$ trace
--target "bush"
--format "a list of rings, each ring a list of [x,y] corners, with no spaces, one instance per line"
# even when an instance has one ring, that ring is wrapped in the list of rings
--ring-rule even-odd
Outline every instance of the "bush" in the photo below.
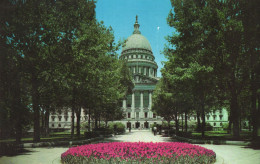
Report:
[[[125,125],[123,123],[117,122],[110,122],[108,126],[110,131],[115,134],[121,134],[125,132]]]
[[[114,142],[110,143],[106,143],[92,144],[75,147],[70,148],[65,152],[61,155],[61,159],[62,163],[66,164],[79,163],[138,163],[182,163],[189,164],[193,163],[200,164],[209,164],[214,163],[216,159],[216,155],[213,151],[199,146],[186,143],[170,142],[157,143],[133,142]]]
[[[163,123],[162,121],[162,129],[168,129],[169,127],[168,126],[168,122],[164,121]],[[172,128],[176,125],[175,124],[174,122],[170,122],[170,128]]]
[[[228,130],[229,124],[227,123],[223,123],[222,127],[224,131],[225,130]]]
[[[102,128],[97,128],[93,130],[95,132],[99,134],[100,135],[108,135],[113,133],[113,132],[110,128],[100,127]]]
[[[179,131],[178,136],[182,137],[189,138],[193,135],[192,134],[191,132],[185,132]]]

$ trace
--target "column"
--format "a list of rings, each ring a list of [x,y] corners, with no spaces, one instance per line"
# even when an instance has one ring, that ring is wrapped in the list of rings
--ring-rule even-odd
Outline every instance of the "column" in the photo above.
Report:
[[[149,110],[151,110],[152,102],[152,91],[149,91]]]
[[[151,77],[151,68],[149,66],[148,71],[148,76]]]
[[[132,94],[132,103],[131,107],[132,111],[131,114],[131,118],[135,118],[135,110],[134,112],[135,104],[135,100],[134,91]]]
[[[143,105],[143,91],[141,91],[140,94],[140,118],[144,118]]]
[[[149,105],[148,110],[149,108],[148,117],[148,118],[152,118],[153,117],[152,114],[151,110],[152,104],[152,91],[149,91]]]
[[[135,73],[135,71],[136,67],[134,65],[133,69],[133,73]]]
[[[146,67],[144,67],[144,75],[146,75]]]
[[[123,102],[123,109],[126,109],[126,99],[124,99]]]

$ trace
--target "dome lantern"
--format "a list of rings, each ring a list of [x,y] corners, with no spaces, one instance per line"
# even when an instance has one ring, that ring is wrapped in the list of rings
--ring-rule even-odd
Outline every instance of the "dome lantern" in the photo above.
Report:
[[[139,30],[140,25],[138,23],[138,16],[136,14],[136,21],[134,25],[134,30],[133,34],[141,34],[141,32]]]

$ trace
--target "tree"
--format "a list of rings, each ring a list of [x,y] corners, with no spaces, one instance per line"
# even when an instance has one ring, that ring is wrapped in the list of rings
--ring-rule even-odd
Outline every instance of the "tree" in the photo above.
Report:
[[[234,2],[232,1],[213,1],[209,0],[199,1],[190,1],[172,0],[172,5],[174,8],[174,12],[170,12],[168,19],[169,26],[176,28],[177,34],[168,37],[168,41],[173,48],[166,48],[165,54],[172,60],[166,64],[173,65],[170,75],[175,78],[178,77],[182,80],[186,78],[191,80],[191,92],[194,96],[198,95],[198,101],[193,101],[199,103],[203,123],[205,109],[210,110],[216,107],[224,106],[225,103],[228,103],[230,111],[230,121],[233,125],[233,136],[239,138],[239,124],[241,109],[243,103],[238,103],[238,99],[240,99],[244,93],[247,93],[248,84],[251,85],[252,103],[252,113],[256,113],[256,100],[255,95],[257,88],[255,84],[257,83],[255,78],[257,73],[253,70],[259,66],[258,62],[252,62],[252,59],[256,59],[255,53],[257,41],[255,37],[249,39],[253,31],[257,31],[256,12],[256,2],[253,1],[246,5],[244,0]],[[254,11],[250,17],[248,10],[249,8]],[[245,28],[250,29],[245,33]],[[177,62],[177,64],[169,63],[171,62]],[[247,78],[250,77],[250,83]],[[244,98],[243,102],[247,101]]]

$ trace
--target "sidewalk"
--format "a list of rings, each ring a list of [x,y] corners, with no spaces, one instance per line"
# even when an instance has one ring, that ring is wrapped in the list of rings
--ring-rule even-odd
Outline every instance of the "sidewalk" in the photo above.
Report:
[[[66,146],[67,147],[60,147],[38,148],[26,148],[26,152],[15,156],[6,156],[0,157],[0,164],[29,164],[27,163],[34,164],[60,164],[60,157],[62,153],[66,151],[70,147]],[[217,160],[216,164],[260,164],[260,150],[256,150],[248,148],[242,146],[230,145],[199,145],[212,150],[216,152],[217,156]],[[151,131],[147,130],[132,130],[132,133],[127,132],[123,135],[119,135],[105,139],[104,142],[140,142],[167,142],[174,141],[167,137],[162,137],[159,135],[154,136]]]

